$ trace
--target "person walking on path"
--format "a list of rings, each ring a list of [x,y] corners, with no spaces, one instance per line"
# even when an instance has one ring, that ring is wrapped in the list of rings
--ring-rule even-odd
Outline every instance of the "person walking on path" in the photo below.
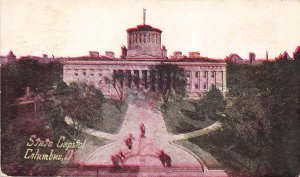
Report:
[[[171,165],[171,157],[168,155],[162,150],[158,153],[158,156],[160,160],[161,161],[163,166],[165,167],[169,167],[170,169]]]
[[[145,130],[146,132],[145,127],[144,123],[141,123],[140,126],[140,138],[145,138]]]
[[[123,164],[124,162],[125,157],[122,151],[119,151],[118,153],[111,155],[111,160],[113,164],[114,168],[118,168],[122,167],[120,165],[120,163]]]
[[[132,134],[130,132],[129,135],[124,141],[129,150],[131,150],[132,149],[133,141],[134,138]]]

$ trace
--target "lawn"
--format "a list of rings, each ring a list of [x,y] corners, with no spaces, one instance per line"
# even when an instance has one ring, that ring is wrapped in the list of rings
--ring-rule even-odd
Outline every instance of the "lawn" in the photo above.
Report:
[[[98,122],[97,121],[93,127],[98,130],[109,133],[117,133],[121,126],[123,122],[125,113],[126,113],[128,106],[125,102],[121,107],[121,111],[117,108],[113,100],[111,100],[107,99],[103,104],[102,107],[103,113],[103,117],[102,122],[100,119]]]
[[[218,130],[218,131],[208,134],[202,136],[189,139],[190,142],[200,147],[207,152],[213,156],[218,161],[225,166],[228,171],[240,171],[247,170],[247,159],[234,151],[236,150],[234,149],[238,148],[237,143],[229,139],[224,135],[225,131],[223,130]]]
[[[182,100],[180,101],[170,102],[166,103],[166,109],[162,112],[164,120],[165,121],[168,132],[170,132],[176,134],[181,133],[185,133],[201,129],[213,124],[214,121],[210,120],[203,120],[205,121],[200,120],[194,111],[195,111],[195,108],[192,100]]]
[[[241,160],[238,160],[236,156],[240,158],[245,159],[245,158],[234,151],[236,142],[233,142],[224,136],[225,130],[218,130],[218,131],[199,137],[192,138],[188,140],[175,141],[175,143],[184,147],[190,150],[194,153],[201,158],[205,165],[210,169],[219,169],[221,168],[230,171],[239,171],[247,168],[245,162],[241,163]],[[162,111],[165,123],[168,131],[175,134],[191,132],[212,125],[215,121],[208,119],[204,120],[195,114],[195,107],[192,100],[182,100],[175,102],[170,102],[166,104],[166,109]]]

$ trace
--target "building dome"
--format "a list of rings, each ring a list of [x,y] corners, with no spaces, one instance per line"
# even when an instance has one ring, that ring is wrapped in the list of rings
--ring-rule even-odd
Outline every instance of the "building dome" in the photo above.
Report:
[[[151,58],[149,59],[158,58],[162,58],[161,45],[161,35],[162,31],[149,25],[143,24],[144,25],[139,25],[133,28],[131,28],[127,29],[127,40],[128,44],[127,57],[125,58],[132,58],[136,59],[136,58],[140,59],[144,59]]]

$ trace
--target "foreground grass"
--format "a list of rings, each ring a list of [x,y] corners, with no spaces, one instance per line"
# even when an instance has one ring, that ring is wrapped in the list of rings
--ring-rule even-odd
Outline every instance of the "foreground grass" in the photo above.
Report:
[[[246,159],[246,158],[234,152],[236,142],[233,142],[225,136],[226,131],[222,130],[218,130],[218,131],[198,137],[192,138],[188,140],[178,141],[176,143],[190,150],[203,160],[206,166],[210,169],[222,168],[231,171],[242,171],[247,169],[246,163],[242,161]],[[172,102],[166,103],[166,108],[163,112],[163,115],[166,125],[168,131],[175,134],[181,133],[185,133],[201,129],[206,127],[214,123],[214,121],[209,119],[207,120],[199,119],[194,113],[195,109],[193,101],[187,100],[181,100],[183,101]],[[236,159],[237,155],[240,159]]]
[[[193,101],[187,100],[180,100],[182,101],[170,102],[166,103],[166,109],[162,112],[164,120],[165,121],[168,132],[170,132],[176,134],[181,133],[185,133],[201,129],[213,124],[214,121],[210,120],[199,120],[195,114],[195,108],[193,104]]]
[[[126,113],[128,106],[125,102],[123,105],[122,105],[120,110],[118,109],[113,100],[106,100],[106,102],[102,104],[103,117],[102,119],[95,123],[94,128],[101,131],[109,133],[117,133],[121,126],[123,122],[125,113]]]
[[[205,165],[208,169],[222,169],[224,168],[221,163],[220,163],[209,153],[208,153],[197,145],[193,143],[188,140],[178,140],[180,141],[176,141],[173,143],[180,145],[182,147],[186,148],[195,154]]]
[[[236,142],[232,142],[232,140],[227,138],[225,134],[227,133],[223,130],[216,130],[218,131],[208,134],[202,136],[189,139],[190,142],[200,147],[207,152],[217,159],[217,161],[224,165],[225,169],[232,172],[238,172],[248,170],[246,163],[248,159],[235,152],[234,152],[237,147],[237,146]],[[232,174],[235,175],[234,173]]]

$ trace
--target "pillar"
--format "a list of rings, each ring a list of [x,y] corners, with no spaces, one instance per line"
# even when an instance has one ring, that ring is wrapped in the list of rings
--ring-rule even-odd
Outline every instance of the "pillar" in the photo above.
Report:
[[[212,71],[214,72],[214,84],[216,88],[217,86],[217,75],[216,71]]]
[[[148,86],[148,90],[151,90],[151,81],[150,72],[151,71],[147,70],[147,80]]]
[[[206,79],[206,92],[209,88],[209,80],[208,77],[209,79],[209,75],[208,71],[205,71]]]
[[[190,92],[193,92],[194,88],[194,84],[193,80],[194,72],[192,69],[190,72]]]
[[[227,91],[227,84],[226,80],[227,76],[226,68],[224,68],[222,76],[222,89],[224,92]]]

